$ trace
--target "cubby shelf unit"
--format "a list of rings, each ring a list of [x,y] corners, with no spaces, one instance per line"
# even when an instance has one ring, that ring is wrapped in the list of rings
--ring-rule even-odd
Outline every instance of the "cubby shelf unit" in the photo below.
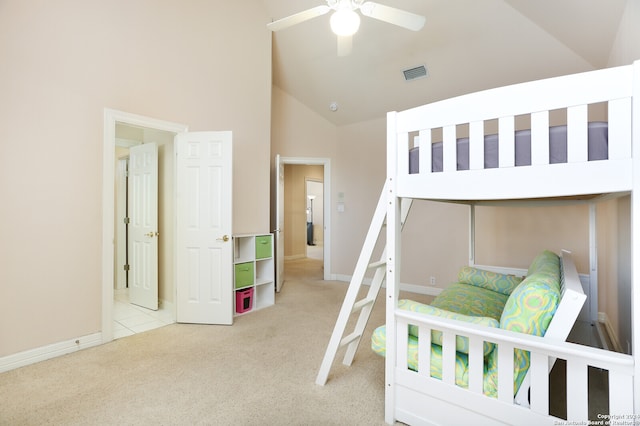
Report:
[[[275,268],[273,252],[273,234],[265,233],[261,234],[239,234],[233,236],[234,252],[234,286],[236,295],[234,299],[236,316],[244,314],[273,305],[275,301],[275,285],[274,276]]]

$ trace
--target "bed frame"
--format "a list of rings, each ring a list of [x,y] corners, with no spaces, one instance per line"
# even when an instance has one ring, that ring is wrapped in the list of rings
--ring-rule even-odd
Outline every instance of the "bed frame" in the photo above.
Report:
[[[638,367],[640,324],[635,308],[640,309],[640,276],[634,266],[640,266],[640,198],[634,192],[640,190],[640,156],[632,156],[632,147],[640,145],[640,60],[631,65],[508,86],[458,97],[399,112],[390,112],[387,117],[388,162],[387,167],[386,327],[385,420],[391,425],[395,420],[411,424],[557,424],[560,419],[549,415],[548,370],[554,359],[566,359],[567,421],[588,421],[588,368],[593,367],[609,372],[609,413],[600,413],[600,420],[639,421],[640,415],[640,386]],[[566,342],[562,339],[549,339],[496,329],[487,329],[441,318],[424,316],[398,309],[401,263],[401,200],[406,198],[475,204],[516,202],[551,202],[591,199],[595,203],[602,194],[630,194],[631,198],[632,329],[632,356]],[[455,385],[451,374],[441,380],[406,369],[406,338],[408,323],[419,326],[421,347],[429,348],[430,329],[443,330],[445,338],[455,346],[455,335],[467,336],[474,345],[480,368],[470,372],[470,381],[482,383],[482,343],[485,339],[499,346],[499,369],[498,398],[488,398],[476,384],[465,390]],[[608,159],[588,162],[586,132],[589,104],[605,105],[608,124]],[[443,154],[443,172],[432,172],[430,167],[420,167],[419,173],[409,173],[410,140],[418,139],[421,146],[430,146],[433,134],[442,132]],[[553,110],[566,110],[567,137],[567,163],[549,164],[549,127]],[[529,404],[513,399],[513,349],[523,349],[531,352]],[[531,165],[514,167],[514,130],[517,116],[529,116],[531,132]],[[483,141],[486,122],[497,122],[499,140],[499,168],[484,169]],[[456,141],[461,129],[469,133],[469,171],[456,171]],[[420,149],[420,165],[431,165],[431,149]],[[443,369],[452,369],[453,359],[443,361]],[[452,357],[456,349],[447,349]]]

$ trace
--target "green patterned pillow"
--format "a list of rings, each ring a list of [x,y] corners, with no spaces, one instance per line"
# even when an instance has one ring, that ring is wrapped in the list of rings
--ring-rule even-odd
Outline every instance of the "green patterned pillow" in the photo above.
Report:
[[[500,328],[516,332],[539,336],[544,336],[558,305],[560,299],[559,286],[559,270],[557,275],[546,272],[539,272],[529,276],[513,291],[506,304],[500,322]],[[530,355],[528,351],[516,349],[514,353],[514,379],[517,390],[530,365]]]
[[[559,274],[560,266],[560,259],[558,255],[548,250],[544,250],[536,256],[530,265],[527,274],[527,276],[531,275],[537,272],[547,272],[555,274]]]
[[[553,282],[557,279],[552,275],[543,272],[534,274],[528,277],[513,291],[506,304],[500,322],[500,327],[509,330],[539,336],[543,336],[556,310],[560,295]]]
[[[498,328],[500,324],[497,320],[487,317],[469,316],[448,311],[410,300],[399,300],[398,307],[405,310],[422,314],[432,315],[455,320],[463,321],[488,327],[493,327]],[[461,336],[456,336],[456,351],[462,353],[468,353],[469,349],[468,338]],[[442,334],[440,331],[432,330],[432,343],[442,346]],[[494,349],[494,344],[489,342],[484,342],[484,356],[488,355]],[[409,334],[418,338],[418,327],[413,325],[409,325]]]
[[[480,269],[468,266],[461,268],[458,275],[458,282],[468,284],[487,289],[507,295],[510,295],[511,293],[524,278],[513,275],[508,275]]]

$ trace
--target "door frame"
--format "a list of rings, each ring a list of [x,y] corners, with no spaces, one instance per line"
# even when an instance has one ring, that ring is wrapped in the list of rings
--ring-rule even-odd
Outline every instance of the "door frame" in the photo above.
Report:
[[[115,159],[116,137],[116,124],[120,123],[175,133],[188,132],[188,125],[161,120],[126,112],[105,108],[104,113],[102,192],[102,316],[102,343],[113,341],[114,262],[115,222]]]
[[[280,164],[285,165],[318,165],[323,166],[323,211],[324,219],[323,266],[323,280],[331,280],[331,218],[331,160],[328,158],[302,157],[288,157],[280,156]],[[276,172],[276,180],[280,179],[278,170]],[[276,228],[277,226],[277,217],[276,219]],[[277,255],[283,255],[282,252]]]

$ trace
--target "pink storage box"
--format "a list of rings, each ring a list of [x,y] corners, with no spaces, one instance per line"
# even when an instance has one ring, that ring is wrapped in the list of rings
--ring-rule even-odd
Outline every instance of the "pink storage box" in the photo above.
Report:
[[[252,308],[254,289],[253,287],[245,289],[236,291],[236,313],[242,313],[250,311]]]

